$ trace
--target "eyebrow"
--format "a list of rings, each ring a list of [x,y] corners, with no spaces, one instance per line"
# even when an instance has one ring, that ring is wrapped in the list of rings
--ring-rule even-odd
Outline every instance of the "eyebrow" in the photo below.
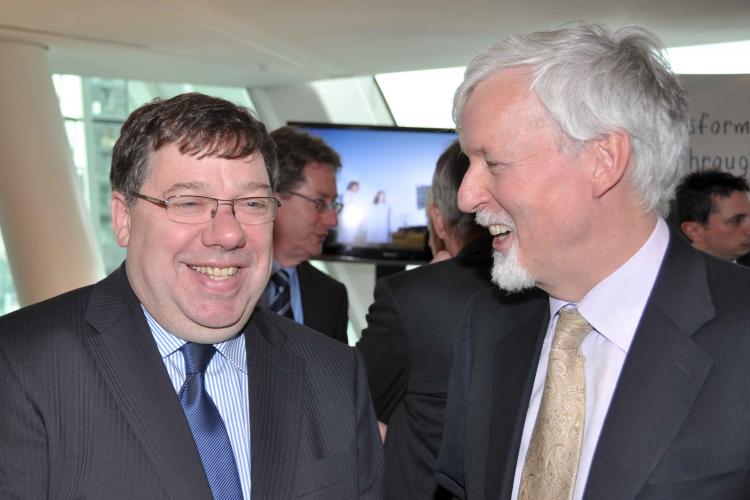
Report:
[[[208,185],[202,182],[186,182],[182,183],[176,183],[169,187],[164,193],[165,195],[173,192],[182,190],[197,191],[205,191],[208,189]],[[262,182],[250,181],[241,186],[242,191],[270,190],[270,184]]]

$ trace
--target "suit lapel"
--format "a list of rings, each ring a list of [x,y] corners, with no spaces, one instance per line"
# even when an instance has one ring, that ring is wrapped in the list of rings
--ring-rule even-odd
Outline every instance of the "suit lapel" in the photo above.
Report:
[[[252,493],[254,498],[272,499],[293,497],[294,491],[294,475],[288,471],[296,470],[303,422],[303,388],[305,368],[304,360],[283,349],[284,337],[291,332],[282,331],[284,321],[272,321],[265,310],[256,309],[246,332],[246,343],[248,355],[251,438],[252,459],[251,463]]]
[[[95,287],[85,318],[98,333],[83,339],[115,401],[159,475],[166,492],[173,498],[210,497],[210,490],[187,423],[137,299],[130,288],[123,266]]]
[[[547,296],[537,290],[522,297],[504,298],[504,302],[519,302],[511,306],[498,304],[497,300],[488,301],[473,314],[471,329],[476,332],[473,365],[480,368],[472,372],[466,428],[466,492],[468,498],[510,498],[519,446],[534,377],[549,316]],[[492,367],[482,371],[481,367]]]
[[[691,339],[691,335],[715,314],[707,281],[704,258],[673,233],[662,267],[632,343],[610,406],[593,460],[585,493],[585,498],[634,498],[643,486],[687,416],[711,368],[712,358]]]

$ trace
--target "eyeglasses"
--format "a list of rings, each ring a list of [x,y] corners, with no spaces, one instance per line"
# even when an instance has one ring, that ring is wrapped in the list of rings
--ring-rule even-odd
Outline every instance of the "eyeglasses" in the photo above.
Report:
[[[216,215],[219,205],[231,205],[233,214],[239,223],[251,225],[268,223],[274,220],[277,210],[281,205],[280,201],[273,197],[249,197],[231,200],[224,200],[201,196],[185,195],[171,196],[164,200],[144,195],[136,192],[133,196],[165,208],[168,219],[174,222],[189,224],[196,224],[208,222]]]
[[[343,204],[339,202],[333,201],[329,203],[322,199],[314,199],[303,194],[292,191],[287,191],[288,194],[294,195],[302,198],[314,204],[317,212],[322,213],[326,213],[332,211],[338,213],[343,209]]]

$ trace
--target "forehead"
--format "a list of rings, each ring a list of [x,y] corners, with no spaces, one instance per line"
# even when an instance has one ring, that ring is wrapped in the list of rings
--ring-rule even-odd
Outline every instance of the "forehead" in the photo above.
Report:
[[[310,162],[303,167],[301,185],[309,185],[312,190],[319,194],[324,195],[336,192],[336,172],[333,166],[327,163],[315,162]]]
[[[750,193],[742,191],[733,191],[729,197],[722,197],[718,195],[712,195],[712,212],[728,216],[739,214],[746,214],[750,213]]]
[[[524,147],[526,142],[539,139],[540,134],[547,135],[552,139],[557,130],[548,112],[535,93],[529,90],[529,77],[526,68],[513,68],[499,71],[478,84],[468,98],[462,114],[461,143],[463,151],[470,155],[486,153],[488,148],[498,144],[507,144],[518,149]]]
[[[258,152],[244,158],[230,159],[213,156],[190,155],[181,153],[177,144],[169,144],[152,153],[149,159],[146,182],[165,189],[177,184],[185,185],[189,184],[198,187],[211,187],[219,185],[234,186],[271,187],[263,156]]]

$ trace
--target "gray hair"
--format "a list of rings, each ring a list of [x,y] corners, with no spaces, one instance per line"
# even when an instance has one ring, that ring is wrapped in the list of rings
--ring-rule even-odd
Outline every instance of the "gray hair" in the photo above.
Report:
[[[464,213],[460,211],[457,205],[457,194],[463,178],[469,167],[469,160],[461,151],[459,141],[454,141],[441,155],[437,161],[428,198],[428,206],[434,204],[439,210],[449,231],[453,231],[462,243],[466,244],[480,234],[485,234],[485,229],[475,223],[474,214]]]
[[[660,40],[646,29],[635,26],[624,27],[613,32],[598,24],[585,25],[573,24],[554,30],[508,37],[475,57],[467,67],[463,82],[456,91],[453,112],[454,120],[460,132],[462,113],[469,97],[478,84],[502,70],[523,66],[529,69],[529,90],[534,91],[562,132],[579,148],[586,142],[619,129],[630,134],[632,161],[628,173],[630,181],[638,193],[643,210],[666,213],[676,182],[682,175],[688,138],[688,106],[685,92],[679,84],[663,54],[664,48]]]

